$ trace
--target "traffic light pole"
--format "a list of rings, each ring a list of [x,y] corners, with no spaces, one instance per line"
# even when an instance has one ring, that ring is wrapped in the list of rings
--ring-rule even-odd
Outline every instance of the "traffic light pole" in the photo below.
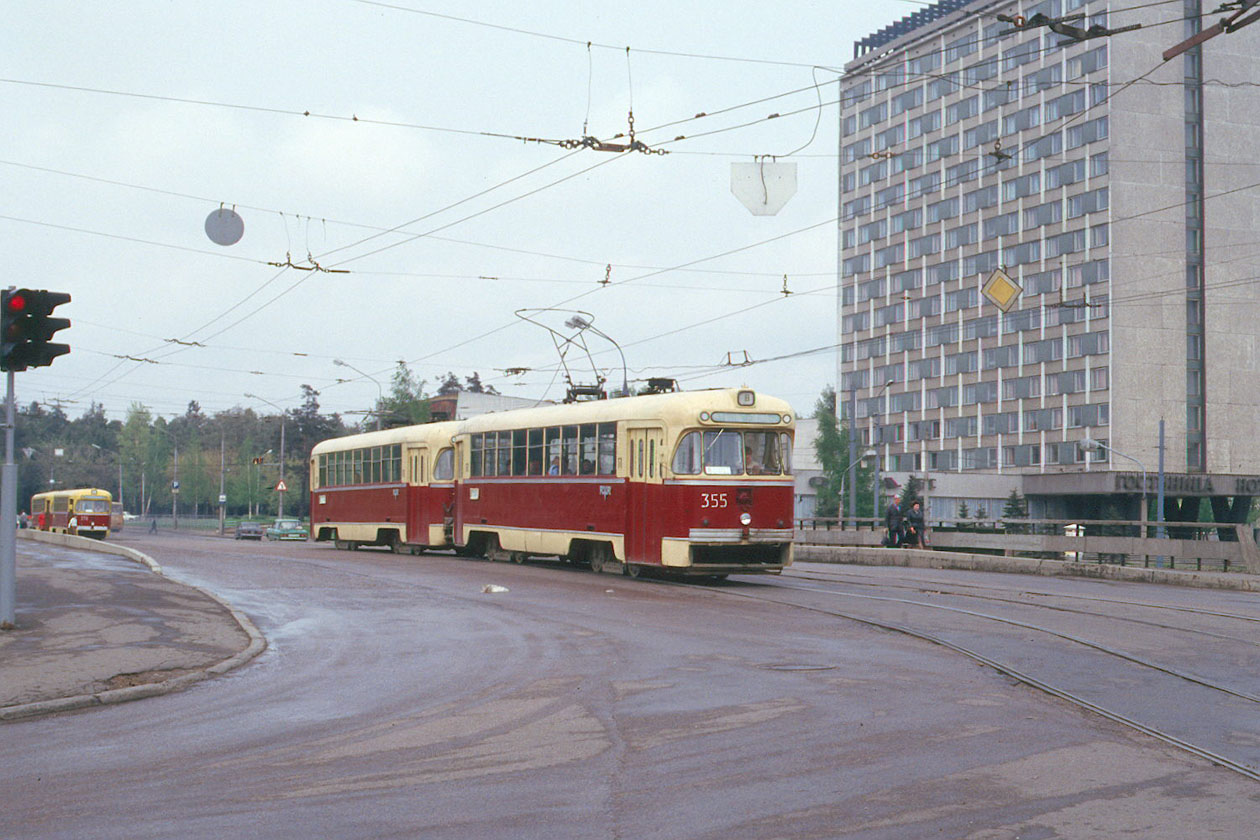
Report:
[[[16,563],[17,469],[14,461],[15,395],[15,376],[13,371],[7,371],[7,392],[5,406],[5,461],[0,470],[0,629],[12,629],[16,623]]]

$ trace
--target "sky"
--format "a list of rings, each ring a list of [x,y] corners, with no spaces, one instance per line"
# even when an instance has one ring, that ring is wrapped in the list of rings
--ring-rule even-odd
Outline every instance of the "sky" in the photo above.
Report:
[[[611,383],[672,376],[685,388],[746,386],[787,399],[804,415],[836,376],[837,72],[852,58],[853,42],[923,6],[912,0],[853,2],[604,2],[537,0],[533,3],[335,0],[134,0],[118,3],[16,0],[6,6],[0,73],[6,128],[0,138],[0,225],[9,285],[69,292],[73,300],[56,311],[73,322],[58,338],[73,348],[51,366],[16,374],[17,403],[58,405],[73,418],[97,403],[120,421],[134,403],[171,418],[197,400],[206,414],[245,406],[265,415],[301,405],[302,384],[318,390],[321,410],[360,420],[402,361],[433,390],[449,370],[520,398],[561,399],[566,386],[553,334],[517,316],[521,311],[569,336],[563,322],[578,312],[621,348],[588,330],[591,361],[573,344],[566,357],[573,379],[586,384],[597,368]],[[796,163],[797,192],[776,215],[754,215],[731,194],[732,163]],[[556,142],[589,136],[625,144],[632,111],[636,138],[659,155],[564,148]],[[237,212],[245,226],[240,242],[222,247],[206,237],[205,220],[222,209]]]

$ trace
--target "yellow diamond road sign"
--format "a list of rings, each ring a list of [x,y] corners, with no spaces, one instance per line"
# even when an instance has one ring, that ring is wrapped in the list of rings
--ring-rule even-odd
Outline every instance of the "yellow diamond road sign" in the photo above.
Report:
[[[982,288],[983,295],[1004,312],[1009,311],[1018,298],[1022,291],[1022,287],[999,268],[994,271]]]

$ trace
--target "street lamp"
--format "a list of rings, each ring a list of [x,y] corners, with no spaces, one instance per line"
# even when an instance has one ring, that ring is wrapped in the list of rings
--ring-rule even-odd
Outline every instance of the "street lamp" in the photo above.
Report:
[[[1133,462],[1139,466],[1142,474],[1142,484],[1140,520],[1145,523],[1147,516],[1147,472],[1145,466],[1137,459],[1087,436],[1080,441],[1080,446],[1087,451],[1096,451],[1103,450],[1116,454]],[[1145,525],[1143,524],[1141,536],[1145,537]]]
[[[110,450],[107,450],[100,446],[94,443],[89,443],[91,447],[102,453],[108,452],[116,457],[118,465],[118,500],[121,505],[123,502],[123,465],[121,455]]]
[[[850,501],[850,517],[856,519],[856,512],[853,506],[853,501],[856,497],[855,493],[856,481],[855,471],[860,462],[856,456],[852,456],[848,467],[845,472],[845,489],[847,493],[847,497]],[[877,456],[877,451],[873,448],[867,448],[861,455],[861,459],[865,459],[869,457]],[[855,530],[857,525],[855,520]]]
[[[623,383],[622,396],[629,396],[627,370],[625,356],[620,345],[609,336],[592,325],[591,321],[580,315],[574,315],[565,322],[565,326],[570,329],[589,330],[609,341],[618,351],[621,357],[623,369]]]
[[[376,430],[381,431],[381,412],[385,406],[383,396],[383,390],[380,382],[375,378],[341,359],[334,359],[334,365],[348,368],[373,382],[378,387],[378,409],[376,413]]]
[[[285,436],[286,412],[281,407],[270,401],[253,394],[245,393],[245,397],[258,400],[267,404],[280,411],[281,421],[280,456],[280,485],[285,485]],[[279,489],[279,499],[277,513],[277,518],[283,518],[284,489]]]
[[[874,515],[877,521],[881,515],[880,508],[880,491],[882,456],[878,450],[879,417],[882,415],[881,406],[871,415],[873,424],[871,438],[872,447],[876,448],[873,495],[874,501]],[[877,402],[882,401],[885,392],[896,380],[888,379],[874,398]]]

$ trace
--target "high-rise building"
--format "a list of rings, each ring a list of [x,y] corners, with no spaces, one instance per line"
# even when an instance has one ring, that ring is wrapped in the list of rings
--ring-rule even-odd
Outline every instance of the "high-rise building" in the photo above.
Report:
[[[1159,421],[1165,425],[1166,519],[1195,518],[1204,497],[1213,498],[1218,521],[1240,515],[1260,492],[1260,177],[1260,24],[1219,35],[1165,62],[1162,53],[1225,15],[1198,0],[1145,4],[1088,0],[941,0],[859,41],[841,83],[839,401],[886,474],[901,483],[912,473],[929,480],[930,517],[954,518],[962,505],[995,518],[1012,489],[1028,496],[1034,517],[1137,518],[1144,485],[1153,508],[1160,457]]]

